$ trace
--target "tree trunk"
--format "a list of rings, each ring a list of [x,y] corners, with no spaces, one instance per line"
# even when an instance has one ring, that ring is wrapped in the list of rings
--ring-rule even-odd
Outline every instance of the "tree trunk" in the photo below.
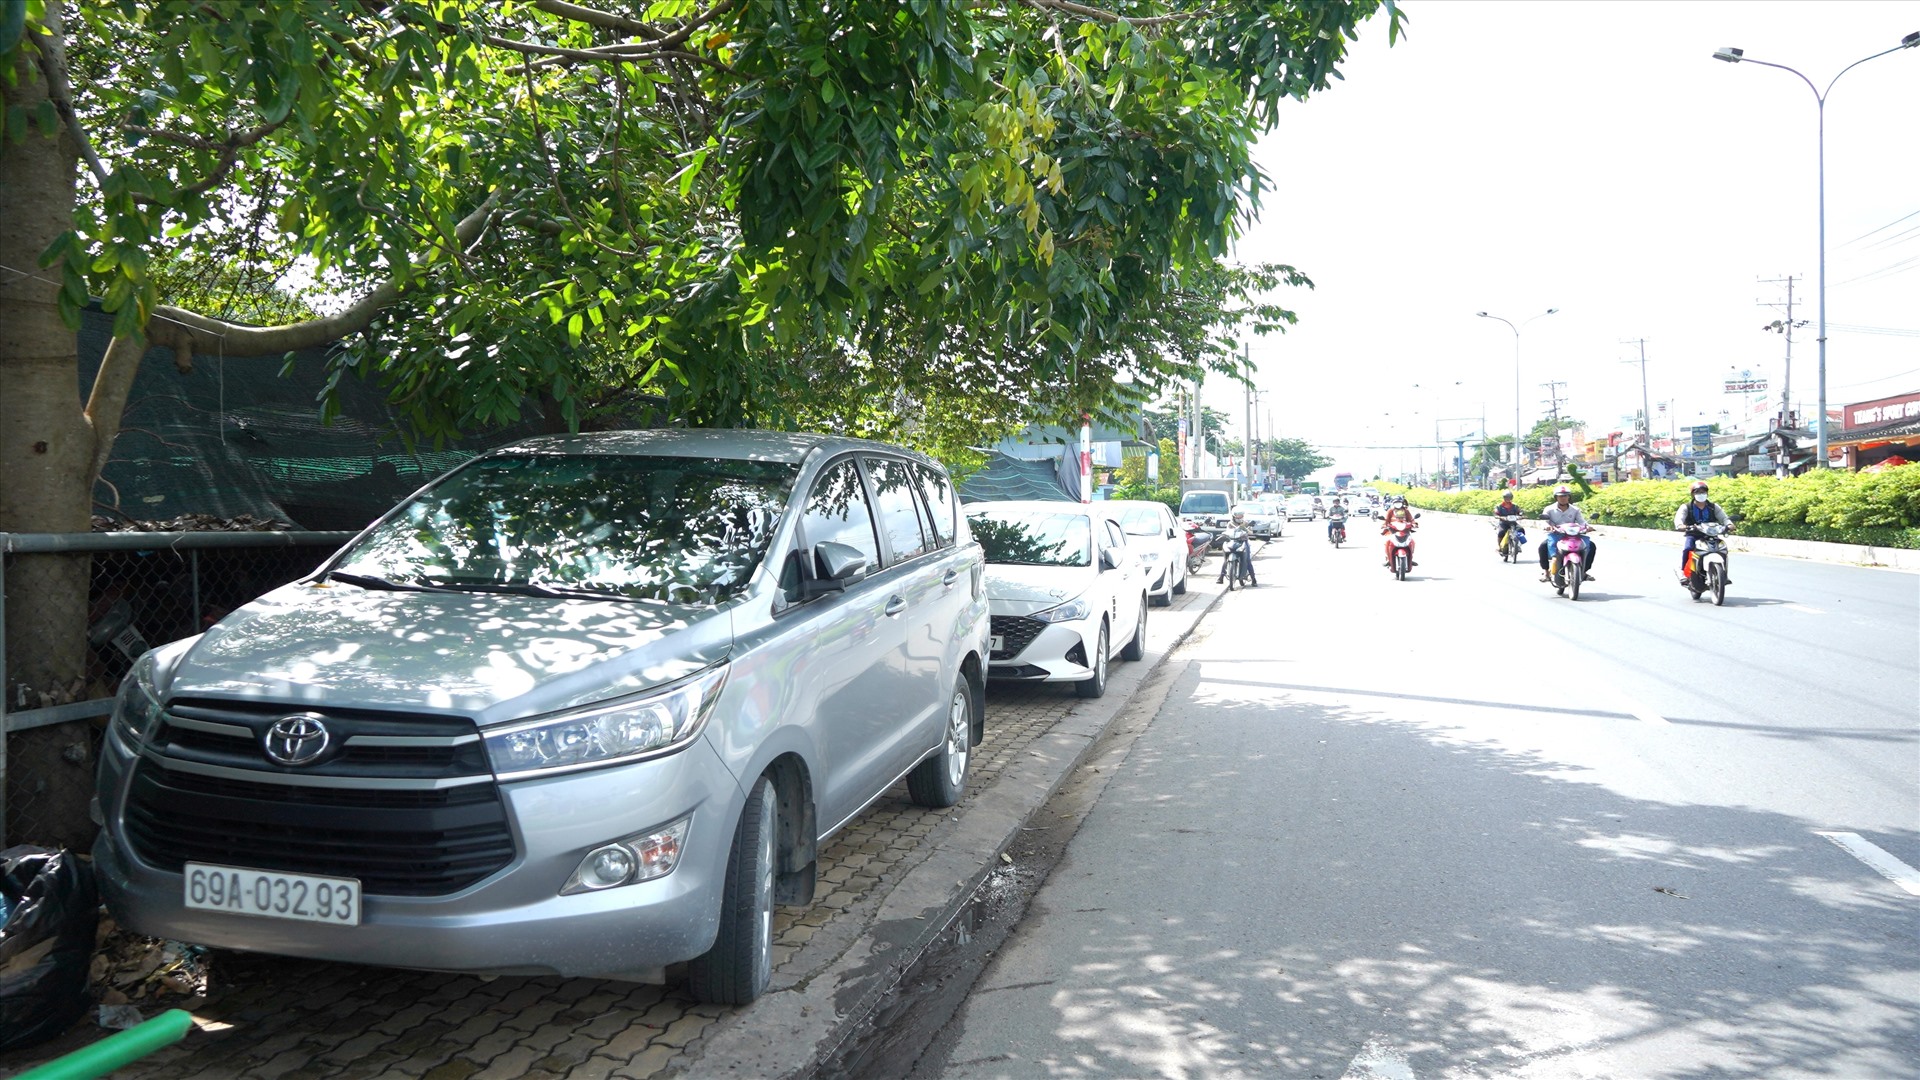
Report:
[[[44,131],[35,120],[23,141],[0,146],[0,191],[5,193],[5,211],[0,217],[0,396],[0,532],[87,533],[90,529],[91,466],[95,451],[93,432],[83,415],[78,389],[76,333],[61,319],[56,303],[63,267],[38,268],[38,257],[70,225],[76,199],[77,146],[63,126]],[[6,566],[6,687],[9,709],[84,697],[90,558],[86,555],[21,555]],[[7,839],[86,849],[93,831],[87,813],[92,771],[92,734],[85,721],[15,733],[7,738]],[[13,84],[4,87],[5,104],[35,118],[49,94],[32,45],[17,50]],[[58,4],[49,4],[46,26],[55,36],[61,33]]]

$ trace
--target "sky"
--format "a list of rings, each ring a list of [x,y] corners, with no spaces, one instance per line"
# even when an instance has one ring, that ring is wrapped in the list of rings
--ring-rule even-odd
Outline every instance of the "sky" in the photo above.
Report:
[[[1517,380],[1521,426],[1530,428],[1557,393],[1560,413],[1604,431],[1628,428],[1645,395],[1658,435],[1699,421],[1739,425],[1750,397],[1725,393],[1727,377],[1745,370],[1765,379],[1777,410],[1789,340],[1763,327],[1792,313],[1791,397],[1809,423],[1817,411],[1820,114],[1814,89],[1787,70],[1713,59],[1721,46],[1801,71],[1829,99],[1824,111],[1828,408],[1920,389],[1920,48],[1901,49],[1840,72],[1920,29],[1920,0],[1535,0],[1403,0],[1408,33],[1389,49],[1384,17],[1363,24],[1339,82],[1286,110],[1255,152],[1272,185],[1233,257],[1298,266],[1317,286],[1276,294],[1300,319],[1286,334],[1254,339],[1259,437],[1302,437],[1362,477],[1436,465],[1439,443],[1469,432],[1515,430]],[[1202,389],[1205,404],[1233,416],[1232,435],[1243,434],[1247,399],[1240,385],[1215,377]]]

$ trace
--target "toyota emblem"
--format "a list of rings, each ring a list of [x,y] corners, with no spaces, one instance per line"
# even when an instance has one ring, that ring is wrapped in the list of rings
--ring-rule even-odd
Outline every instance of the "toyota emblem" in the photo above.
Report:
[[[267,731],[262,741],[264,753],[272,762],[288,766],[302,766],[315,761],[329,745],[330,735],[324,724],[324,717],[314,713],[295,713],[277,719]]]

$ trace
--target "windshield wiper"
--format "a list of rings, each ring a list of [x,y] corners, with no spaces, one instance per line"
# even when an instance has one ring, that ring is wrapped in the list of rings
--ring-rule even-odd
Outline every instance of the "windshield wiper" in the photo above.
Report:
[[[444,587],[401,582],[377,576],[339,571],[330,571],[325,576],[325,580],[343,582],[371,590],[394,591],[445,591]]]
[[[611,592],[587,589],[561,588],[529,583],[457,582],[453,583],[436,583],[433,588],[448,591],[464,591],[534,596],[546,598],[604,600],[625,602],[632,601],[633,597]]]

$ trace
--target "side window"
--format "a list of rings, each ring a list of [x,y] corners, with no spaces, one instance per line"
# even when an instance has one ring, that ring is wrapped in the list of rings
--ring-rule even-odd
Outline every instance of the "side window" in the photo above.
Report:
[[[867,458],[866,463],[874,483],[877,517],[894,562],[901,562],[932,550],[915,490],[915,480],[909,462],[885,458]]]
[[[852,459],[837,462],[820,476],[808,498],[801,531],[808,546],[830,541],[844,544],[859,551],[868,558],[870,572],[882,566],[872,516],[859,474]]]
[[[1104,524],[1108,542],[1107,546],[1118,549],[1123,549],[1127,547],[1127,538],[1124,530],[1117,521],[1107,520]]]
[[[920,480],[920,486],[930,515],[937,546],[943,548],[950,547],[954,544],[956,535],[956,506],[950,480],[942,471],[917,463],[913,467]]]

